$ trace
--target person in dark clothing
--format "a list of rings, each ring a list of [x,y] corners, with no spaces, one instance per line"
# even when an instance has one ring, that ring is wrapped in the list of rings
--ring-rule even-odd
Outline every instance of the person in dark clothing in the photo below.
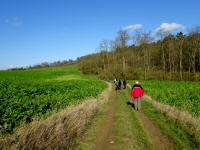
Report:
[[[115,82],[115,89],[117,92],[119,85],[119,81],[117,79],[113,82]]]
[[[118,85],[119,91],[121,88],[121,84],[122,84],[120,79]]]
[[[127,83],[127,82],[124,78],[123,83],[124,89],[126,89]]]

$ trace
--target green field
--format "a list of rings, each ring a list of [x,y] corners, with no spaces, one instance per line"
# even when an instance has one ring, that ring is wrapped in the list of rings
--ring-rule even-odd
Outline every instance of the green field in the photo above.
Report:
[[[11,133],[19,126],[23,124],[31,122],[33,119],[47,116],[53,112],[56,112],[72,104],[76,104],[81,102],[84,98],[89,97],[95,97],[106,88],[106,84],[93,76],[88,76],[82,75],[78,69],[78,65],[68,65],[68,66],[45,68],[39,69],[35,69],[20,71],[0,71],[0,133]]]
[[[154,99],[167,104],[176,106],[177,107],[185,111],[187,111],[191,113],[195,116],[200,116],[200,83],[198,82],[193,82],[173,81],[164,81],[154,80],[150,80],[148,81],[141,81],[143,87],[146,93],[147,94],[153,97]],[[132,85],[133,81],[128,82]]]

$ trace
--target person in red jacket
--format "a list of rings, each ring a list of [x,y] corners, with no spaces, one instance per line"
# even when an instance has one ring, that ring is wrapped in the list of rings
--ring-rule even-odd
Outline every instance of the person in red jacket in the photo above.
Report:
[[[136,81],[134,85],[132,87],[132,93],[131,91],[132,98],[133,96],[135,110],[138,110],[138,112],[141,108],[141,98],[144,94],[144,91],[142,87],[139,82],[140,81]]]

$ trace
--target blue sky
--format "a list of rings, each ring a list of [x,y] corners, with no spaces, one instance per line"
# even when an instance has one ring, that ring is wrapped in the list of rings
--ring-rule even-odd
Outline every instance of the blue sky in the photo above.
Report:
[[[129,29],[133,28],[137,23],[145,31],[154,31],[158,28],[164,30],[166,29],[172,32],[177,32],[181,30],[185,32],[190,28],[196,25],[199,25],[200,15],[200,0],[168,0],[164,1],[158,0],[0,0],[0,69],[3,69],[16,66],[19,67],[37,64],[45,61],[50,62],[67,59],[75,59],[86,54],[94,53],[100,42],[105,39],[110,40],[114,39],[118,31],[127,27]]]

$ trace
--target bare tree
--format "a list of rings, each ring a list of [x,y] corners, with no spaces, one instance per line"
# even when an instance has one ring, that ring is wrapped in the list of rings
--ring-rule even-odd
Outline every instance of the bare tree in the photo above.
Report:
[[[117,39],[119,43],[120,47],[123,47],[121,48],[126,47],[127,47],[128,41],[130,38],[129,34],[128,34],[127,30],[120,30],[118,33]]]
[[[162,58],[163,70],[163,79],[165,79],[166,69],[166,63],[167,65],[166,60],[166,56],[165,51],[163,45],[163,43],[161,43]],[[169,35],[169,32],[168,32],[162,30],[158,30],[160,31],[156,31],[158,32],[156,33],[158,37],[159,37],[161,41],[163,41],[165,37]]]
[[[191,35],[195,36],[194,45],[195,43],[195,48],[197,52],[198,59],[197,60],[198,64],[196,66],[196,70],[199,71],[200,71],[200,26],[196,26],[192,28],[190,32],[190,36]]]
[[[197,72],[196,71],[195,63],[196,61],[197,54],[199,50],[200,42],[199,34],[197,33],[193,33],[189,35],[188,38],[188,42],[189,46],[188,44],[189,52],[189,56],[190,60],[193,73]]]
[[[109,66],[109,60],[108,56],[109,58],[108,54],[109,46],[109,41],[105,40],[103,40],[100,44],[99,46],[101,55],[101,58],[104,65],[103,66],[104,71],[106,69],[106,65]]]
[[[176,39],[177,37],[177,41],[179,52],[179,66],[180,80],[184,79],[183,78],[183,72],[182,74],[183,70],[183,45],[185,37],[185,35],[181,32],[177,34]]]
[[[137,38],[137,42],[141,44],[140,45],[142,48],[143,56],[143,60],[144,74],[144,78],[146,81],[147,77],[147,71],[148,71],[150,67],[150,62],[151,64],[150,59],[151,61],[150,57],[151,55],[150,50],[148,44],[150,44],[151,43],[153,39],[152,40],[151,34],[150,32],[146,32],[139,34],[139,33],[138,31]]]

